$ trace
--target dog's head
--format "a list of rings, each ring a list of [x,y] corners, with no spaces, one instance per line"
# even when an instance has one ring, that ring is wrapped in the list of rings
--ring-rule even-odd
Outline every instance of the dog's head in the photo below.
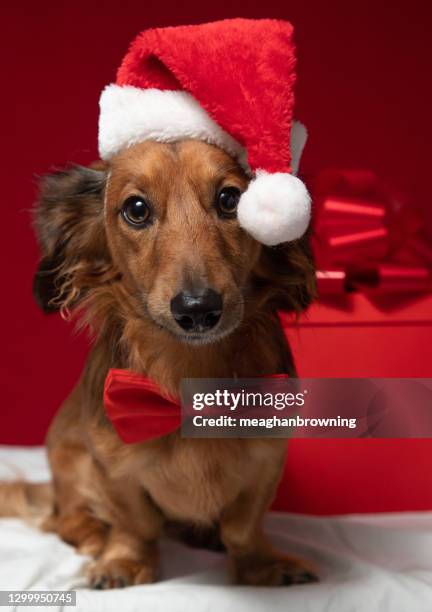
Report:
[[[35,278],[34,291],[39,304],[46,310],[64,310],[83,303],[103,318],[103,310],[97,303],[104,300],[121,321],[129,316],[145,319],[182,341],[193,343],[213,342],[228,334],[238,326],[248,311],[265,303],[298,311],[308,306],[314,291],[313,272],[307,238],[275,248],[263,247],[245,232],[237,222],[236,209],[240,195],[248,186],[248,179],[238,164],[219,148],[199,141],[189,140],[171,144],[148,142],[135,145],[115,156],[109,163],[87,168],[76,166],[48,176],[42,182],[40,198],[36,213],[36,228],[42,251],[42,260]]]

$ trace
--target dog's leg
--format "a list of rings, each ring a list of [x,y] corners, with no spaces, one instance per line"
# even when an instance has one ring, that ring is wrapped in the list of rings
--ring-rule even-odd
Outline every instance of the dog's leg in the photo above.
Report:
[[[49,451],[49,459],[53,477],[55,499],[52,516],[47,519],[42,527],[46,531],[55,531],[63,540],[77,548],[81,553],[96,557],[101,553],[104,548],[109,529],[109,524],[94,514],[90,502],[90,497],[85,493],[94,489],[96,476],[91,457],[84,447],[73,440],[66,440],[59,444],[52,445]]]
[[[112,527],[104,551],[99,559],[89,564],[86,573],[90,587],[97,589],[119,588],[134,585],[154,582],[157,578],[159,563],[159,555],[157,539],[153,541],[146,541],[141,539],[135,534],[128,533],[116,527]]]
[[[263,532],[261,522],[273,495],[274,485],[270,486],[261,484],[258,488],[252,488],[242,493],[224,513],[221,519],[221,538],[228,551],[233,578],[236,583],[260,586],[270,586],[286,584],[298,584],[316,581],[315,571],[311,564],[300,559],[275,551]]]
[[[96,560],[88,565],[86,573],[89,584],[92,588],[103,589],[116,588],[153,582],[157,579],[159,570],[159,550],[158,543],[165,518],[138,484],[128,484],[123,481],[106,481],[103,489],[105,497],[100,500],[99,508],[102,512],[109,513],[110,521],[110,530],[102,552]],[[99,509],[95,506],[96,514]]]
[[[99,589],[119,588],[127,586],[154,582],[158,578],[159,564],[159,557],[158,540],[161,528],[161,521],[154,518],[146,525],[149,527],[146,539],[135,533],[129,532],[117,526],[112,526],[105,547],[99,559],[89,564],[86,572],[89,584],[92,588]],[[153,537],[150,536],[153,529]],[[147,517],[143,517],[144,522]]]
[[[93,516],[88,509],[84,507],[78,507],[72,512],[58,518],[56,528],[58,535],[66,542],[76,547],[81,554],[89,555],[95,558],[100,555],[106,543],[109,531],[109,527],[107,524]]]

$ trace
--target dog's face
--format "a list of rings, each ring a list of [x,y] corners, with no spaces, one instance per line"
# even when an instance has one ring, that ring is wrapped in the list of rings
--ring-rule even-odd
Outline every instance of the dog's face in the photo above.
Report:
[[[219,148],[198,141],[190,140],[172,144],[149,142],[136,145],[120,153],[107,164],[99,163],[90,168],[74,166],[43,178],[35,222],[43,257],[35,277],[34,294],[44,310],[66,310],[75,305],[84,305],[91,323],[123,326],[133,319],[134,325],[144,321],[182,342],[200,344],[218,341],[237,327],[246,313],[269,304],[271,309],[282,308],[299,312],[309,304],[314,294],[314,272],[307,238],[273,248],[261,246],[240,227],[237,220],[236,209],[241,192],[247,188],[248,179],[237,163]]]
[[[148,315],[153,321],[183,341],[197,343],[214,341],[232,331],[241,321],[243,310],[243,293],[250,272],[259,256],[260,246],[240,228],[236,216],[236,208],[240,195],[247,187],[247,178],[231,157],[218,148],[201,142],[191,140],[173,144],[164,144],[149,142],[133,146],[116,156],[111,162],[105,192],[105,221],[108,244],[114,262],[121,272],[129,289],[139,300],[144,314]]]

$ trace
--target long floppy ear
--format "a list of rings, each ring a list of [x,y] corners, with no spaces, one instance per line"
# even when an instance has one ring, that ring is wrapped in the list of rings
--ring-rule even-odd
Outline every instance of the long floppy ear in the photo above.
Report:
[[[261,291],[264,300],[268,301],[276,309],[294,312],[298,314],[307,309],[316,296],[315,266],[310,241],[310,235],[308,231],[303,237],[295,241],[283,244],[276,247],[263,247],[261,257],[254,271],[255,288]]]
[[[33,293],[38,304],[46,312],[52,312],[68,309],[78,303],[88,290],[104,281],[112,271],[112,265],[106,241],[103,216],[103,197],[106,175],[104,168],[89,168],[76,165],[43,177],[40,184],[40,193],[35,213],[35,229],[41,250],[42,256],[39,266],[34,278]]]

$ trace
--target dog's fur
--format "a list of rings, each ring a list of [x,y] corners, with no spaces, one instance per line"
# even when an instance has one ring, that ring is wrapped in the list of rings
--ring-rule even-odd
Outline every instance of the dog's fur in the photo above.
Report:
[[[48,433],[47,446],[53,477],[52,499],[45,487],[38,496],[29,488],[28,506],[52,508],[46,527],[57,531],[62,538],[95,557],[87,572],[91,586],[103,588],[154,581],[158,574],[158,538],[166,525],[182,524],[185,532],[203,536],[216,529],[227,552],[235,581],[243,584],[270,585],[313,579],[308,563],[273,551],[261,530],[261,520],[273,497],[285,458],[285,441],[278,439],[182,439],[178,432],[142,444],[123,444],[106,418],[102,401],[104,380],[109,368],[128,368],[150,377],[169,393],[177,395],[182,377],[253,377],[285,372],[295,377],[293,360],[275,310],[303,311],[314,296],[314,272],[307,238],[275,248],[263,247],[241,229],[235,219],[219,218],[214,205],[216,192],[226,184],[245,190],[248,179],[235,161],[217,147],[191,140],[172,144],[149,142],[136,145],[116,156],[109,164],[99,163],[90,168],[74,166],[43,178],[36,216],[36,229],[43,255],[34,287],[37,300],[45,310],[60,310],[65,317],[72,311],[93,331],[95,342],[81,379],[57,415]],[[170,300],[182,289],[197,285],[211,287],[223,295],[223,314],[216,328],[190,343],[170,313]],[[132,194],[145,194],[153,204],[154,221],[148,228],[137,230],[128,226],[119,213],[122,203]],[[26,485],[15,485],[22,493]]]

